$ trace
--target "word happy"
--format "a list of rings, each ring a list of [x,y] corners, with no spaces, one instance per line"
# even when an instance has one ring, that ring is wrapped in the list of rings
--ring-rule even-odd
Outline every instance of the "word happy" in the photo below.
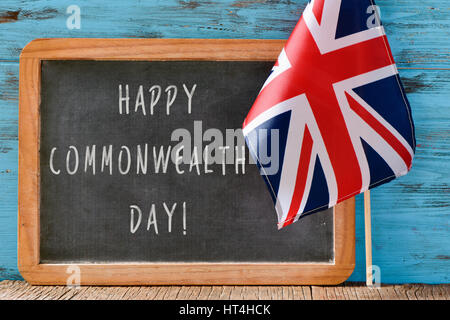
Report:
[[[134,102],[134,108],[132,109],[136,113],[140,112],[145,116],[147,115],[147,111],[152,116],[155,112],[155,108],[160,102],[163,91],[165,96],[165,104],[163,101],[162,103],[167,115],[170,115],[171,108],[177,98],[179,90],[177,86],[173,85],[169,85],[164,89],[159,85],[152,85],[146,92],[143,85],[139,85],[137,93]],[[128,84],[124,85],[120,84],[118,88],[119,94],[119,99],[118,103],[119,109],[119,114],[130,114],[130,92]],[[187,113],[191,115],[192,109],[192,100],[197,86],[195,83],[190,89],[183,83],[182,87],[187,99]]]

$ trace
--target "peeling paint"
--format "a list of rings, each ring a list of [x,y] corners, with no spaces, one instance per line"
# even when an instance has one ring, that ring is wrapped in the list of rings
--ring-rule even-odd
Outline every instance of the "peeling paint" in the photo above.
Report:
[[[58,10],[51,8],[46,7],[41,10],[35,11],[27,10],[22,12],[23,17],[31,19],[40,20],[50,19],[55,17],[58,13]]]
[[[426,88],[430,88],[432,84],[425,83],[423,79],[424,79],[424,74],[422,73],[410,78],[405,77],[401,77],[405,88],[405,92],[408,93],[413,93],[424,90]]]
[[[273,4],[277,4],[281,2],[279,1],[261,0],[243,0],[239,1],[236,1],[230,6],[240,8],[245,8],[250,6],[254,4],[268,4],[272,3]]]
[[[245,8],[255,4],[274,5],[282,4],[287,5],[294,5],[298,8],[299,4],[291,1],[289,0],[283,0],[285,1],[279,0],[236,0],[238,1],[234,1],[231,5],[232,7],[241,8]],[[303,8],[307,5],[305,4],[300,4],[300,7]],[[303,10],[301,10],[299,15],[298,16],[300,19],[300,15]]]
[[[0,153],[8,153],[8,152],[13,150],[14,149],[10,147],[2,146],[0,144]]]
[[[6,74],[6,78],[2,84],[0,84],[0,100],[18,100],[18,92],[19,80],[17,76],[13,73],[11,72],[7,72]]]
[[[18,10],[14,11],[5,11],[1,13],[0,14],[0,23],[3,23],[14,22],[18,20],[18,16],[21,10]]]
[[[186,9],[194,9],[202,5],[199,2],[195,1],[178,1],[181,7],[181,8]]]
[[[21,9],[13,11],[5,11],[0,14],[0,23],[15,22],[23,18],[27,19],[42,20],[54,18],[58,14],[58,10],[51,8],[46,7],[41,10],[36,11],[28,10],[21,10]]]
[[[405,192],[418,192],[421,188],[423,185],[423,183],[408,184],[404,183],[399,183],[399,185],[400,185],[404,188]]]
[[[0,267],[0,279],[19,280],[23,280],[23,279],[19,273],[15,269],[7,268]]]
[[[132,38],[163,38],[163,34],[159,32],[138,32],[140,33],[129,35],[128,35],[125,37]]]

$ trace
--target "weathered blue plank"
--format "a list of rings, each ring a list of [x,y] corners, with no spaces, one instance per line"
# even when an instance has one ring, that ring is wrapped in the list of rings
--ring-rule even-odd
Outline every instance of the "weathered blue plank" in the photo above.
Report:
[[[17,133],[18,129],[18,63],[0,63],[0,279],[15,279],[20,278],[17,268],[17,203],[18,151]]]
[[[2,0],[0,11],[0,37],[0,59],[9,60],[17,60],[21,50],[31,39],[46,37],[133,37],[152,38],[156,37],[171,38],[266,38],[287,39],[308,0],[270,1],[259,0],[185,1],[166,0],[162,1],[95,1],[81,0],[75,2],[71,0],[46,1],[42,0],[25,2],[16,0]],[[387,31],[395,58],[401,67],[421,67],[446,68],[450,67],[449,39],[450,35],[450,13],[448,0],[377,0],[381,9],[382,19]],[[66,26],[66,8],[76,3],[81,8],[81,30],[69,30]]]
[[[417,149],[411,172],[407,175],[375,189],[371,192],[372,200],[372,211],[373,263],[381,268],[382,281],[390,283],[422,282],[429,283],[446,283],[450,282],[450,146],[450,116],[449,109],[450,71],[400,70],[410,102],[416,127]],[[363,203],[360,196],[357,203],[357,254],[356,269],[350,280],[363,280],[365,267]]]

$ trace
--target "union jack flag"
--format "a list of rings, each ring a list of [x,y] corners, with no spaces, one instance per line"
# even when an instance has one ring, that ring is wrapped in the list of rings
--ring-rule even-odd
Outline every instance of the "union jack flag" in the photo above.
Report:
[[[377,18],[375,6],[372,0],[312,0],[305,9],[243,124],[243,132],[252,155],[256,160],[274,201],[278,217],[278,227],[282,228],[296,221],[301,217],[333,206],[342,201],[407,173],[411,167],[415,149],[414,129],[410,108],[393,59],[383,27]],[[265,138],[258,134],[261,128],[266,132],[277,132],[278,140],[279,169],[275,172],[268,174],[258,157],[262,144],[271,144],[270,134]],[[376,18],[371,20],[371,14]]]

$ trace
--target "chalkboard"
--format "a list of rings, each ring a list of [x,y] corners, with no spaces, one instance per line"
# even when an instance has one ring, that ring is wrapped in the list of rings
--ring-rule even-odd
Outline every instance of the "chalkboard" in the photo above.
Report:
[[[203,156],[206,147],[213,148],[208,138],[209,133],[218,133],[217,140],[223,135],[224,159],[228,156],[225,152],[233,150],[235,159],[245,145],[240,129],[247,112],[274,63],[259,61],[165,61],[140,62],[80,61],[43,61],[41,81],[41,200],[40,241],[41,261],[46,263],[88,261],[97,262],[122,261],[138,261],[271,262],[330,262],[334,259],[333,238],[333,214],[331,209],[305,218],[294,226],[278,230],[274,205],[256,166],[249,163],[249,153],[245,152],[245,168],[238,164],[238,174],[235,161],[225,164],[225,176],[220,163],[211,163],[205,173]],[[192,144],[198,143],[199,165],[191,168],[190,161],[178,167],[185,173],[179,174],[171,158],[166,169],[155,170],[158,164],[153,154],[167,156],[169,147],[174,150],[179,141],[171,141],[172,135],[181,129],[190,135]],[[149,90],[154,85],[160,85],[162,94],[151,115],[150,111],[151,97]],[[177,95],[167,114],[167,99],[166,88],[171,85],[177,86]],[[123,91],[121,97],[125,97],[126,85],[129,93],[129,115],[125,110],[126,102],[122,102],[122,115],[119,109],[119,87]],[[143,160],[147,157],[146,172],[140,167],[137,174],[137,147],[140,146]],[[111,165],[102,169],[103,150],[111,148]],[[183,84],[191,92],[196,85],[191,101],[191,112],[188,111],[188,96],[184,93]],[[135,112],[136,98],[140,96],[139,88],[143,89],[143,102]],[[131,230],[131,206],[138,206],[133,210],[134,226]],[[95,163],[84,165],[91,154]],[[49,162],[52,149],[53,172]],[[141,223],[137,226],[139,209],[141,213]],[[149,213],[154,205],[154,215]],[[120,173],[119,158],[123,169]],[[152,223],[147,231],[149,218]]]
[[[167,52],[158,59],[100,59],[88,59],[76,54],[70,58],[56,59],[40,56],[37,71],[39,87],[38,146],[37,209],[37,265],[151,265],[156,266],[180,264],[195,266],[294,264],[336,266],[336,233],[345,233],[336,221],[336,210],[330,209],[305,217],[291,226],[278,230],[276,212],[270,195],[245,145],[241,130],[243,120],[273,66],[273,59],[261,59],[254,48],[254,56],[243,59],[165,59]],[[262,282],[244,277],[227,279],[225,270],[222,282]],[[116,283],[94,275],[87,283]],[[190,281],[198,283],[213,281],[194,276]],[[159,280],[155,273],[150,283]],[[163,282],[175,282],[168,279],[163,277]],[[21,91],[21,105],[25,97]]]

